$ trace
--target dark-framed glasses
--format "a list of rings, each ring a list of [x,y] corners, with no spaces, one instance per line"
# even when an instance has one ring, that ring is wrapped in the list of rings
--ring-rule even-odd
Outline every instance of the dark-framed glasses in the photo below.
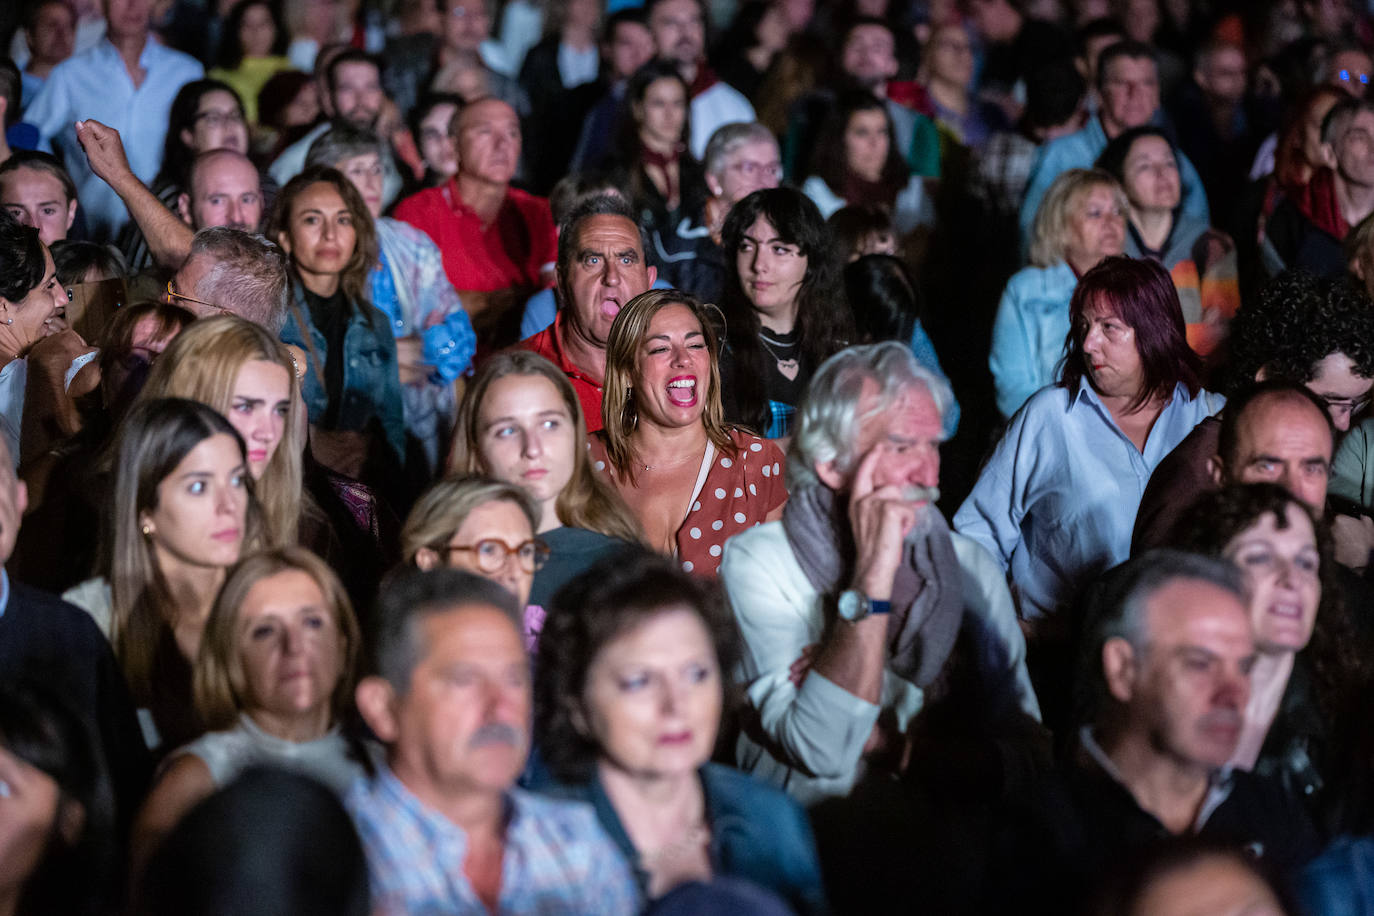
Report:
[[[447,554],[455,551],[472,553],[478,570],[486,574],[494,574],[500,572],[510,558],[514,558],[524,571],[533,574],[547,562],[551,550],[543,541],[536,539],[529,540],[512,547],[502,540],[489,537],[468,545],[439,544],[432,547],[437,553]]]

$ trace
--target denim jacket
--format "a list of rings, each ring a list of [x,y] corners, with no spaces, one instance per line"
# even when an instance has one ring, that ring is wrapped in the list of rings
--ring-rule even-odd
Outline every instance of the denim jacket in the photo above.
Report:
[[[1010,278],[1000,301],[993,326],[989,366],[994,379],[997,408],[1008,419],[1037,391],[1055,381],[1059,364],[1064,355],[1066,338],[1070,329],[1069,304],[1078,279],[1068,263],[1062,260],[1047,268],[1025,267]]]
[[[709,853],[713,874],[742,878],[781,896],[802,916],[828,913],[813,836],[808,819],[799,804],[783,792],[735,769],[707,762],[699,771],[704,791],[706,812],[711,831]],[[647,897],[648,873],[642,868],[638,854],[597,776],[582,785],[549,785],[540,790],[552,795],[573,798],[591,803],[603,828],[625,855]]]
[[[343,352],[346,363],[343,375],[343,403],[337,406],[337,429],[363,432],[375,418],[398,459],[404,460],[406,453],[402,398],[395,341],[385,316],[368,302],[354,302],[345,333]],[[280,335],[282,341],[304,349],[312,364],[302,378],[302,393],[311,423],[321,423],[330,406],[324,384],[324,362],[328,354],[328,344],[323,333],[315,327],[299,280],[293,280],[293,302]]]

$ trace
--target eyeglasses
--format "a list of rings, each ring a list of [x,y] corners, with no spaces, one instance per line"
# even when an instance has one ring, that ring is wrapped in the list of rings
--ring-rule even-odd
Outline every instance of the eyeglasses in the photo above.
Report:
[[[475,554],[477,568],[484,574],[494,574],[501,571],[510,557],[514,557],[525,572],[533,574],[546,563],[551,549],[541,540],[535,539],[526,541],[514,547],[499,539],[491,538],[482,540],[470,545],[433,545],[432,549],[440,553],[450,553],[454,551],[471,552]]]
[[[1330,410],[1344,412],[1354,416],[1366,408],[1371,402],[1371,396],[1367,395],[1360,398],[1342,398],[1331,396],[1321,395],[1320,397]]]
[[[229,309],[189,296],[187,296],[176,291],[175,286],[175,279],[170,279],[167,284],[166,289],[166,294],[169,304],[177,304],[174,300],[178,300],[206,307],[221,313],[229,313]]]
[[[783,173],[782,163],[776,161],[767,163],[750,160],[745,160],[726,167],[731,171],[736,171],[746,178],[751,180],[763,177],[768,177],[774,179],[780,179]]]
[[[383,167],[378,161],[368,165],[357,165],[349,167],[344,174],[349,178],[355,182],[369,177],[381,177],[384,173]]]
[[[213,128],[220,128],[246,123],[243,113],[236,111],[224,111],[208,110],[195,114],[193,121],[198,122],[205,121]]]

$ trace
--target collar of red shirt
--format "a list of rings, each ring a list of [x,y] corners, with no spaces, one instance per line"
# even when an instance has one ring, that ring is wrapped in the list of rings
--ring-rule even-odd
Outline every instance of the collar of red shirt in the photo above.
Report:
[[[563,326],[564,310],[560,309],[556,315],[554,325],[550,328],[549,343],[549,350],[556,365],[568,375],[594,386],[599,393],[604,388],[604,380],[597,380],[570,361],[563,348]]]

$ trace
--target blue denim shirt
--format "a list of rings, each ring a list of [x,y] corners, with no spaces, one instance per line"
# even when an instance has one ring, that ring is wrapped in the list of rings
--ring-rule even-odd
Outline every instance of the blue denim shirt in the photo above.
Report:
[[[389,445],[403,462],[406,454],[404,419],[396,347],[386,316],[367,302],[353,302],[344,340],[343,404],[338,405],[337,429],[363,432],[374,418],[378,421]],[[293,283],[293,301],[280,335],[282,342],[300,347],[312,362],[328,359],[328,344],[323,333],[314,326],[301,284],[296,279]],[[302,382],[302,393],[311,423],[320,423],[330,408],[324,384],[324,365],[306,370]]]
[[[802,916],[828,912],[815,845],[809,821],[799,804],[787,794],[733,768],[707,763],[700,770],[711,837],[709,852],[713,873],[743,878],[782,897]],[[590,802],[603,828],[633,866],[642,890],[647,894],[648,873],[640,867],[638,855],[599,779],[594,776],[589,782],[574,786],[552,785],[540,788],[550,794]]]
[[[989,365],[994,380],[997,406],[1004,417],[1010,417],[1037,391],[1055,381],[1070,327],[1069,306],[1077,281],[1074,271],[1064,260],[1051,267],[1025,267],[1012,276],[1003,293],[993,325]]]

